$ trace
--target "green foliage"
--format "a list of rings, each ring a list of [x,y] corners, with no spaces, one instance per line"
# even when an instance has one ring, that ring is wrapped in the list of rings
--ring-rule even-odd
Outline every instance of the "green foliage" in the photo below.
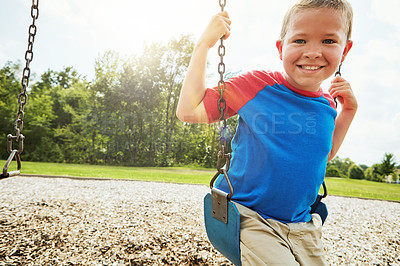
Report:
[[[329,167],[334,167],[339,170],[339,174],[338,177],[341,176],[339,177],[348,178],[349,168],[355,163],[348,158],[342,159],[337,156],[331,160],[332,161],[328,162],[327,169],[331,168]]]
[[[399,180],[399,174],[397,170],[395,171],[393,171],[395,172],[391,174],[391,181],[396,182]]]
[[[218,141],[215,125],[195,125],[182,123],[177,119],[175,114],[180,92],[194,46],[193,42],[189,36],[182,36],[167,43],[154,43],[146,45],[142,53],[126,58],[120,58],[116,52],[106,52],[95,61],[95,77],[91,82],[82,77],[71,67],[67,67],[60,71],[47,70],[36,82],[31,80],[28,103],[25,107],[24,127],[25,145],[23,160],[54,162],[125,165],[136,166],[169,166],[177,164],[193,164],[214,167],[218,148]],[[17,64],[7,63],[0,71],[0,156],[7,159],[6,142],[6,134],[10,133],[15,134],[13,128],[17,110],[17,98],[21,89],[18,79],[21,67]]]
[[[327,168],[325,177],[340,177],[340,173],[339,169],[335,166],[333,165],[329,165]]]
[[[348,175],[350,179],[365,179],[364,172],[361,167],[355,164],[353,164],[349,169]]]
[[[390,153],[385,153],[384,157],[381,162],[379,165],[379,163],[375,164],[368,168],[365,172],[365,178],[368,180],[379,182],[385,182],[386,180],[387,179],[396,182],[398,178],[398,172],[396,167],[396,163],[394,161],[394,155]]]
[[[394,161],[394,155],[391,153],[385,153],[384,157],[382,160],[381,164],[379,165],[379,169],[382,175],[384,176],[388,176],[394,173],[396,164]]]
[[[6,149],[7,145],[7,134],[14,134],[14,124],[16,119],[18,108],[18,96],[21,91],[21,86],[19,81],[17,77],[21,71],[21,67],[19,65],[8,62],[0,71],[0,133],[0,152],[1,158],[7,158],[8,154]]]
[[[365,173],[366,169],[368,169],[368,166],[364,164],[360,164],[362,165],[359,165]]]
[[[365,179],[371,181],[379,182],[383,182],[384,179],[381,172],[380,171],[380,164],[374,164],[365,171]]]

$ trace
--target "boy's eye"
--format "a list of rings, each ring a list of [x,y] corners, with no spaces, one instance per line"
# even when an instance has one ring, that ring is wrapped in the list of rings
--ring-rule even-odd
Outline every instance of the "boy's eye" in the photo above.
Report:
[[[306,41],[302,39],[301,39],[294,40],[294,43],[299,44],[305,44],[306,42]]]
[[[335,43],[335,41],[331,39],[327,39],[322,42],[325,44],[331,44]]]

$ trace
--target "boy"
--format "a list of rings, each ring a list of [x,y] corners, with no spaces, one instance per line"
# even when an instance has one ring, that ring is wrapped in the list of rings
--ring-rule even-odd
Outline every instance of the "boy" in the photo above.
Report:
[[[328,94],[320,88],[322,82],[332,76],[351,48],[352,10],[350,4],[345,0],[301,0],[288,11],[284,19],[280,39],[275,43],[284,67],[284,73],[267,71],[252,71],[231,79],[227,81],[224,96],[226,103],[225,118],[239,113],[238,127],[232,143],[232,155],[231,166],[228,172],[235,192],[232,198],[238,208],[241,218],[240,246],[242,265],[326,265],[321,236],[321,219],[318,214],[310,214],[310,207],[315,200],[324,178],[327,162],[335,156],[349,128],[358,106],[349,83],[340,76],[334,78]],[[205,74],[207,54],[221,36],[229,37],[231,22],[227,12],[221,12],[213,18],[196,45],[182,89],[177,110],[177,117],[184,122],[208,123],[217,122],[219,117],[218,104],[219,94],[216,88],[205,89]],[[223,178],[215,187],[228,192],[226,182]],[[333,98],[337,98],[342,106],[342,110],[338,116]]]

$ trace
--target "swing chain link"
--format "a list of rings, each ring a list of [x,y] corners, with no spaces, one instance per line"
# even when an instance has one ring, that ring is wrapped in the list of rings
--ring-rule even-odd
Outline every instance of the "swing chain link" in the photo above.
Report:
[[[23,69],[21,82],[22,88],[21,92],[18,97],[18,102],[19,106],[14,128],[16,132],[16,138],[16,142],[23,141],[23,137],[21,133],[23,128],[24,108],[27,102],[28,98],[26,91],[29,84],[29,80],[31,72],[30,68],[30,64],[33,59],[33,45],[35,38],[37,30],[35,23],[39,15],[39,11],[38,7],[39,3],[39,0],[32,0],[31,12],[32,22],[29,27],[28,34],[29,32],[28,40],[28,44],[27,49],[25,55],[25,62],[26,60],[25,68]],[[21,149],[18,154],[22,153]]]
[[[341,73],[342,61],[339,65],[337,70],[335,74],[334,73],[335,78],[337,76],[341,76]],[[338,104],[336,96],[334,99],[336,109],[338,106]]]
[[[218,101],[218,109],[220,113],[220,116],[219,121],[223,121],[224,122],[224,126],[226,126],[226,120],[224,116],[224,112],[226,108],[226,103],[224,97],[223,99],[223,94],[225,90],[225,83],[224,78],[225,68],[225,64],[223,58],[225,55],[225,47],[223,43],[225,36],[220,37],[220,44],[218,48],[218,54],[220,58],[220,62],[218,65],[218,72],[220,76],[220,79],[218,83],[218,90],[220,94],[220,97]],[[221,8],[221,12],[223,12],[226,4],[226,0],[219,0],[219,4]]]
[[[221,8],[221,12],[225,11],[224,10],[225,5],[226,7],[226,0],[219,0],[219,4]]]
[[[228,130],[226,120],[224,114],[226,107],[226,102],[224,98],[224,93],[226,86],[224,79],[224,76],[226,68],[224,61],[225,51],[226,51],[223,40],[224,42],[225,35],[220,38],[220,44],[218,48],[218,54],[220,58],[220,61],[218,65],[218,71],[220,78],[218,84],[218,89],[220,96],[218,103],[218,108],[220,115],[219,122],[223,121],[223,125],[220,134],[221,135],[220,140],[220,151],[218,152],[217,167],[218,172],[222,173],[222,167],[225,165],[226,172],[229,168],[231,155],[230,153],[226,154],[225,152],[225,148],[227,145],[227,141],[224,135],[224,131]],[[219,0],[219,4],[221,8],[222,13],[226,4],[226,0]]]

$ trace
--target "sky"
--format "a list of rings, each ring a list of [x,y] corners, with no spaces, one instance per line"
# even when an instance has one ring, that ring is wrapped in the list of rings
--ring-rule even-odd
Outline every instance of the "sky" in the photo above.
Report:
[[[34,46],[34,54],[30,69],[38,77],[49,69],[59,71],[70,65],[89,80],[94,78],[95,60],[107,51],[116,51],[122,57],[140,54],[145,43],[166,42],[183,34],[191,34],[194,40],[198,39],[213,15],[220,11],[219,0],[154,0],[150,1],[128,0],[39,0],[39,18],[36,23],[38,28]],[[400,50],[400,0],[349,0],[353,7],[354,13],[353,39],[354,45],[342,67],[342,76],[350,82],[359,104],[359,109],[347,136],[338,154],[342,158],[349,158],[358,164],[370,165],[381,162],[385,153],[393,153],[400,164]],[[225,63],[228,71],[241,72],[255,69],[274,70],[283,70],[275,45],[279,35],[282,19],[285,12],[295,0],[227,0],[226,8],[232,21],[231,37],[225,42],[226,48]],[[28,27],[32,20],[30,16],[31,0],[0,0],[0,68],[8,61],[23,61],[27,45]],[[217,46],[209,54],[210,67],[207,72],[210,76],[208,83],[214,83],[217,75]],[[323,89],[328,90],[328,81],[323,83]]]

